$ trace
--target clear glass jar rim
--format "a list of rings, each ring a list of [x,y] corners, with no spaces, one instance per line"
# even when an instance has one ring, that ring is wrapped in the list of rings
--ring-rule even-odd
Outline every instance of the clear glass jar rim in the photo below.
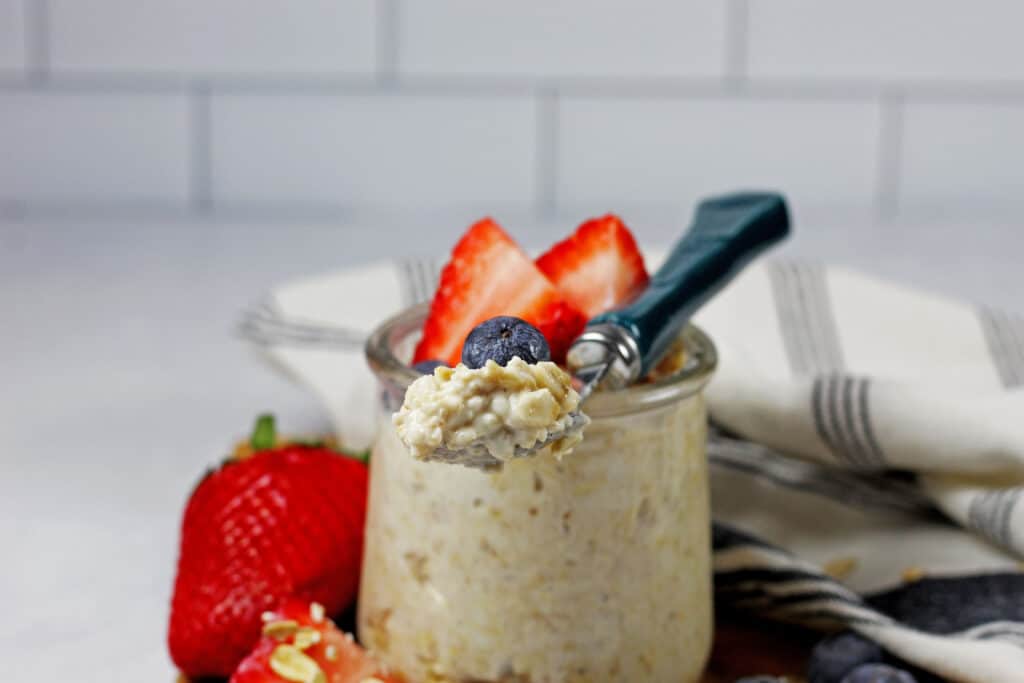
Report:
[[[711,339],[697,326],[691,324],[686,326],[681,334],[686,352],[685,365],[676,372],[653,381],[636,384],[624,390],[594,393],[586,402],[584,411],[592,418],[630,414],[658,407],[684,399],[701,391],[710,379],[717,365],[717,351]],[[428,311],[428,304],[420,304],[403,311],[381,323],[370,335],[364,348],[368,364],[379,380],[396,390],[402,391],[421,375],[395,355],[397,344],[420,331]]]

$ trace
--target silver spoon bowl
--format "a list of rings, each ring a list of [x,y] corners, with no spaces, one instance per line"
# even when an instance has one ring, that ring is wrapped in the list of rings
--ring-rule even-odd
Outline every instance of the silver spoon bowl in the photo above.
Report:
[[[482,438],[464,447],[455,450],[442,447],[435,449],[426,460],[466,466],[486,470],[495,470],[500,469],[505,461],[496,457],[489,452]],[[511,459],[531,457],[553,443],[565,437],[581,432],[590,421],[586,415],[578,411],[568,414],[572,421],[565,429],[549,433],[547,438],[528,447],[516,446]]]

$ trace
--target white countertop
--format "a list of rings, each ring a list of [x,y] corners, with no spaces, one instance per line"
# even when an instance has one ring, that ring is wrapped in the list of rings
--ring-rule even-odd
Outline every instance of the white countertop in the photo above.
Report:
[[[165,650],[166,619],[181,509],[189,490],[207,466],[217,462],[260,411],[273,410],[285,432],[320,430],[328,425],[315,400],[273,373],[230,332],[238,311],[279,281],[371,259],[446,251],[462,225],[431,232],[408,226],[384,229],[353,225],[240,223],[80,223],[63,221],[0,224],[0,545],[0,595],[7,612],[0,626],[0,659],[14,666],[14,680],[58,680],[73,670],[76,681],[173,681],[173,670]],[[794,257],[822,259],[990,305],[1024,312],[1024,231],[1017,221],[975,225],[893,224],[829,220],[801,225],[783,253]],[[542,244],[566,231],[540,223],[512,231],[528,243]],[[671,229],[639,226],[638,234],[667,241]]]

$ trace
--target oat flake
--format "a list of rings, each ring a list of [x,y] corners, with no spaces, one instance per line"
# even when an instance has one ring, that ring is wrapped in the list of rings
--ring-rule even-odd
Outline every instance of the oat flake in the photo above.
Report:
[[[317,644],[321,641],[321,633],[315,629],[308,627],[300,627],[295,633],[293,644],[301,650],[305,650]]]
[[[277,646],[271,654],[269,661],[270,668],[281,677],[293,683],[327,683],[326,676],[315,660],[311,658],[293,645],[282,644]]]
[[[263,634],[279,640],[283,640],[296,633],[299,628],[298,622],[292,620],[275,620],[265,624],[262,630]]]

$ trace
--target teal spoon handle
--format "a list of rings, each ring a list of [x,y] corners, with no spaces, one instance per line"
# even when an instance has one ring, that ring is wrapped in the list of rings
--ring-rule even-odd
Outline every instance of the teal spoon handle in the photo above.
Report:
[[[782,195],[771,193],[735,193],[702,201],[697,208],[692,226],[652,278],[646,290],[634,300],[621,308],[601,314],[590,321],[587,325],[611,324],[621,327],[634,339],[641,361],[640,376],[644,376],[661,358],[691,316],[756,256],[788,235],[790,224],[786,203]]]

